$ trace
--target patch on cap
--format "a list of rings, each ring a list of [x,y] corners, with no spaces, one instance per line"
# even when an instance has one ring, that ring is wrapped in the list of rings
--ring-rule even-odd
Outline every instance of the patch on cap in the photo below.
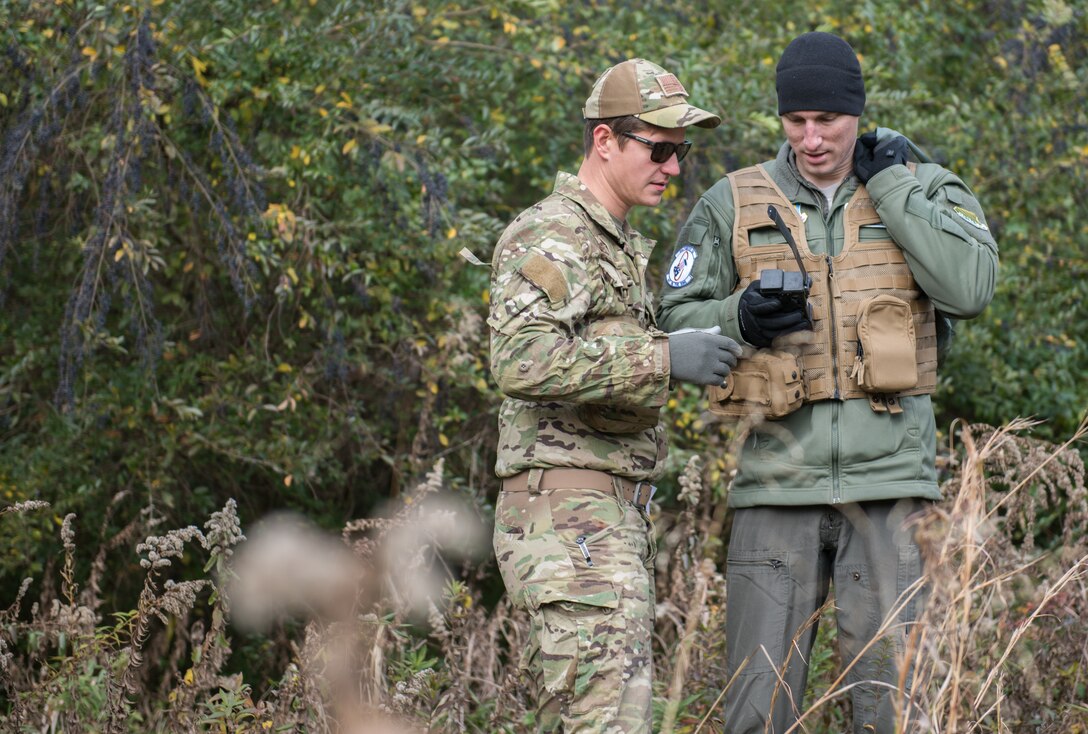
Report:
[[[670,73],[655,76],[657,82],[661,88],[664,95],[668,97],[677,95],[688,96],[686,89],[674,74]]]

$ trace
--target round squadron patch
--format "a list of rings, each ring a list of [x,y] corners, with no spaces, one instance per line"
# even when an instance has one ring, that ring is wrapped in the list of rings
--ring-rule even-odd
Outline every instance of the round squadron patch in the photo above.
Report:
[[[693,280],[693,267],[698,254],[692,245],[686,245],[677,251],[666,275],[666,283],[672,287],[684,287]]]
[[[989,231],[987,225],[981,221],[979,217],[975,213],[960,206],[956,206],[952,208],[956,215],[976,228],[985,231]]]

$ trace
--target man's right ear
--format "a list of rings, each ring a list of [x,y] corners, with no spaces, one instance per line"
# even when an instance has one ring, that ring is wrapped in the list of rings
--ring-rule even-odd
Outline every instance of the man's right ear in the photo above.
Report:
[[[618,141],[612,130],[608,125],[601,123],[596,126],[593,131],[593,149],[597,156],[603,160],[607,160],[612,156],[613,152],[618,146]]]

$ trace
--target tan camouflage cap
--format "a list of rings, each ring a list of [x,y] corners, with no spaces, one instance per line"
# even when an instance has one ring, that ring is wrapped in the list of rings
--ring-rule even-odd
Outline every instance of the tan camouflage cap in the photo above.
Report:
[[[608,69],[596,81],[583,109],[584,119],[600,119],[631,115],[650,124],[666,128],[681,128],[693,125],[711,129],[721,123],[720,117],[687,103],[688,92],[675,75],[644,59],[636,58],[627,60]]]

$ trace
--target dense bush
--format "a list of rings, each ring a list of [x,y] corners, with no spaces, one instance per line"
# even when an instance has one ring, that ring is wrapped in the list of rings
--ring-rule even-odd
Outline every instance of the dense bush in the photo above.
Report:
[[[574,170],[580,157],[580,103],[598,71],[628,56],[643,55],[676,70],[698,102],[723,114],[720,129],[693,131],[694,148],[660,208],[634,212],[633,224],[661,242],[650,267],[656,283],[673,236],[697,195],[728,170],[772,157],[782,136],[774,112],[773,68],[782,47],[802,30],[831,30],[848,38],[862,57],[870,99],[862,126],[900,129],[964,177],[985,205],[1003,257],[998,296],[983,317],[962,325],[937,393],[942,428],[956,417],[999,425],[1019,415],[1044,418],[1034,433],[1054,441],[1071,436],[1088,406],[1085,261],[1088,140],[1088,12],[1072,2],[991,0],[909,7],[888,1],[714,4],[694,0],[648,5],[612,1],[480,3],[302,0],[104,3],[81,0],[0,0],[5,47],[0,69],[0,502],[47,501],[51,510],[4,517],[0,593],[13,601],[28,575],[27,598],[54,599],[59,575],[96,576],[96,626],[131,606],[146,582],[124,548],[137,528],[188,526],[233,500],[246,523],[287,506],[332,529],[371,514],[443,459],[445,481],[488,517],[497,395],[487,373],[487,270],[457,256],[465,246],[487,261],[498,232],[515,213],[548,192],[556,169]],[[704,421],[699,393],[679,389],[669,407],[674,449],[661,495],[667,514],[679,512],[680,470],[694,453],[706,458],[707,501],[722,497],[732,464],[728,432]],[[260,670],[271,648],[287,656],[283,638],[238,645],[226,670]],[[1060,490],[1052,511],[1028,532],[1043,547],[1054,544],[1070,501]],[[80,552],[66,556],[57,532],[68,513],[77,514]],[[199,578],[202,560],[188,553],[175,561],[176,578]],[[709,513],[711,557],[727,521],[717,504]],[[499,594],[486,566],[480,569],[488,609]]]

